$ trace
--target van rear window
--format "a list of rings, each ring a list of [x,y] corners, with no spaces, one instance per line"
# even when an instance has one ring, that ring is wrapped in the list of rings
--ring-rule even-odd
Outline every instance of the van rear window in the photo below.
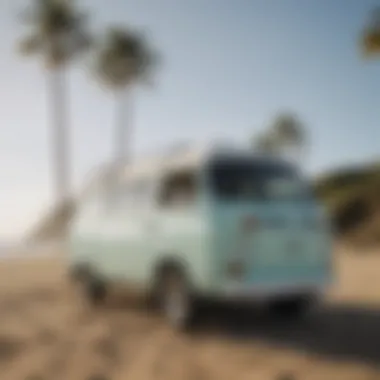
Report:
[[[232,160],[219,160],[211,164],[209,174],[212,193],[219,199],[231,200],[256,199],[269,199],[290,198],[299,197],[303,193],[303,197],[308,192],[301,180],[298,171],[295,167],[286,163],[255,160],[247,160],[236,159]],[[288,190],[283,190],[286,188],[285,183],[296,185],[297,186],[287,186]]]

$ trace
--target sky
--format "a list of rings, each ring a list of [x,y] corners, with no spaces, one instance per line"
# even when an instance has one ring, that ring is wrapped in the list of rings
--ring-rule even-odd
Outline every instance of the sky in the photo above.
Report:
[[[156,69],[153,86],[139,89],[134,100],[132,140],[134,153],[140,155],[161,149],[179,141],[203,141],[215,138],[241,143],[268,126],[274,115],[283,110],[294,110],[308,128],[312,144],[305,166],[309,172],[317,174],[339,166],[380,159],[380,62],[363,60],[358,47],[358,39],[371,9],[380,4],[379,0],[98,0],[84,0],[77,3],[89,11],[92,31],[99,35],[109,25],[131,25],[149,33],[150,42],[160,54],[160,63]],[[3,31],[0,37],[0,81],[3,100],[0,109],[0,239],[16,239],[22,236],[52,204],[53,196],[49,118],[48,77],[38,59],[27,59],[17,54],[16,41],[27,32],[20,23],[19,12],[30,2],[22,0],[0,2],[0,23]],[[73,188],[77,190],[84,184],[89,171],[112,157],[115,98],[100,86],[92,74],[91,57],[74,63],[67,76],[71,145],[71,166],[73,174]]]

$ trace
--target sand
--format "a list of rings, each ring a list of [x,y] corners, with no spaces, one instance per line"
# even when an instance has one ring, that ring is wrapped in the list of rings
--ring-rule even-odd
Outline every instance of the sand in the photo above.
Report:
[[[87,309],[74,294],[66,282],[64,259],[59,257],[7,260],[0,261],[0,379],[21,380],[63,379],[68,380],[166,379],[173,380],[291,379],[327,380],[332,379],[380,379],[380,255],[373,254],[362,257],[353,252],[337,255],[336,264],[340,279],[323,308],[301,323],[293,323],[265,318],[243,307],[236,310],[211,308],[204,316],[204,321],[190,334],[178,334],[170,330],[158,316],[150,313],[137,302],[124,297],[115,297],[104,307],[94,310]]]

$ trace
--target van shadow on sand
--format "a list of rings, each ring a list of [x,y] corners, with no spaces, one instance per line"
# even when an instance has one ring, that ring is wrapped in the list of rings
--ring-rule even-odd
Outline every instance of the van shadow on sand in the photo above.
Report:
[[[258,313],[251,309],[240,306],[233,308],[214,308],[208,311],[203,321],[196,329],[196,333],[210,335],[247,342],[255,340],[273,344],[280,347],[301,350],[305,352],[324,355],[333,359],[343,359],[357,361],[374,366],[380,366],[380,310],[352,305],[325,305],[322,309],[317,310],[301,320],[291,321]]]

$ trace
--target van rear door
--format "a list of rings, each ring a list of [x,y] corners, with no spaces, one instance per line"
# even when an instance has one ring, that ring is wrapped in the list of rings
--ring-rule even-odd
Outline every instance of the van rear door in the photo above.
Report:
[[[280,285],[324,281],[329,269],[330,245],[328,226],[321,208],[307,183],[293,166],[281,161],[246,158],[219,160],[211,165],[210,174],[210,182],[213,201],[213,222],[215,234],[214,241],[216,252],[221,257],[220,264],[221,278],[227,279],[231,277],[238,276],[242,282],[263,285]],[[240,270],[236,262],[241,266]]]

